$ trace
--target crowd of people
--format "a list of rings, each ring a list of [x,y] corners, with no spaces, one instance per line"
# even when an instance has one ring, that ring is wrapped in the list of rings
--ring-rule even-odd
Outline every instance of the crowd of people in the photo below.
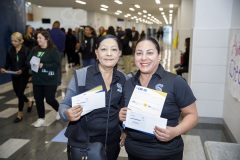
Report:
[[[146,36],[144,31],[139,34],[135,27],[127,28],[123,31],[122,27],[115,28],[110,25],[106,31],[103,26],[100,26],[98,35],[93,27],[87,26],[73,30],[70,27],[65,34],[65,28],[60,28],[60,22],[56,20],[50,30],[39,29],[34,36],[32,26],[27,25],[25,35],[15,31],[11,36],[12,46],[9,47],[5,65],[1,67],[1,73],[9,73],[8,70],[12,71],[12,82],[14,90],[18,98],[18,107],[19,111],[14,123],[22,122],[23,118],[22,110],[25,102],[29,105],[27,111],[31,112],[34,102],[29,99],[23,94],[30,77],[33,85],[33,93],[37,111],[38,117],[34,127],[41,127],[46,123],[45,118],[45,110],[44,99],[56,112],[56,120],[62,119],[64,121],[69,123],[65,135],[68,139],[68,160],[80,159],[76,151],[80,151],[84,144],[88,143],[99,142],[105,144],[107,160],[116,160],[119,154],[121,146],[125,145],[129,160],[145,160],[149,159],[154,160],[165,159],[181,160],[183,156],[183,141],[180,135],[192,129],[197,123],[198,117],[196,106],[196,99],[187,83],[181,76],[166,71],[160,63],[161,55],[159,42],[154,38]],[[128,105],[136,85],[167,93],[166,99],[160,116],[167,119],[167,128],[162,128],[156,125],[152,132],[152,135],[136,130],[129,128],[124,128],[123,124],[128,114]],[[72,97],[102,85],[102,89],[105,93],[105,107],[96,109],[85,115],[82,115],[84,107],[80,105],[72,106]],[[69,66],[83,64],[76,71],[76,77],[73,76],[70,81],[64,99],[60,103],[55,99],[57,88],[61,83],[62,71],[62,59],[66,53]],[[123,59],[125,71],[121,71],[116,67],[121,56]],[[131,71],[132,61],[132,57],[134,57],[134,63],[138,69],[137,73],[129,75]],[[181,114],[183,116],[182,120],[178,121]]]

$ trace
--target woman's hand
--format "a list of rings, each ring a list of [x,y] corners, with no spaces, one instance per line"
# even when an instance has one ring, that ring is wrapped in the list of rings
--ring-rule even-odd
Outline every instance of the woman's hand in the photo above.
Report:
[[[83,108],[79,105],[75,106],[74,106],[70,108],[66,111],[66,114],[70,122],[71,121],[75,121],[79,120],[83,111]]]
[[[128,110],[127,107],[123,107],[125,108],[121,108],[121,110],[119,112],[119,120],[122,122],[126,120],[127,110]]]
[[[6,73],[6,70],[4,68],[1,68],[1,73],[4,73],[2,74]]]
[[[165,129],[155,126],[154,131],[154,133],[156,137],[159,141],[166,142],[167,142],[171,140],[177,136],[176,132],[175,131],[175,127],[171,127],[167,126],[166,129]]]
[[[125,131],[124,130],[121,134],[120,139],[120,147],[123,147],[125,142],[126,137],[127,135]]]
[[[43,63],[39,63],[39,68],[42,68],[43,67]]]
[[[22,70],[18,70],[17,73],[19,75],[23,74],[22,73]]]

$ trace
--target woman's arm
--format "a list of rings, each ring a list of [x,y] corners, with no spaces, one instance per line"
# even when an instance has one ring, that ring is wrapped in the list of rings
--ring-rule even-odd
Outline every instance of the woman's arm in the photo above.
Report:
[[[159,127],[155,127],[154,132],[155,135],[158,140],[166,142],[171,140],[177,136],[178,136],[188,131],[194,127],[198,122],[198,115],[196,107],[196,103],[195,102],[190,105],[181,109],[183,116],[183,118],[181,122],[175,127],[166,126],[168,127],[165,129]]]

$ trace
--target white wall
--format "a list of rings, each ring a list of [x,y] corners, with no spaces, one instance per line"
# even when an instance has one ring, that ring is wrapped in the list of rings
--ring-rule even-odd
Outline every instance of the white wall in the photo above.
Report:
[[[240,143],[240,124],[239,126],[240,119],[240,115],[239,117],[240,111],[240,103],[237,99],[233,98],[230,92],[229,87],[228,80],[227,82],[228,77],[228,73],[227,71],[226,78],[225,92],[224,99],[223,118],[228,127],[233,135],[237,142]],[[239,7],[240,9],[240,1],[238,0],[233,0],[232,10],[231,15],[231,22],[229,40],[228,60],[229,60],[229,56],[231,52],[231,42],[230,42],[232,38],[235,38],[233,34],[233,33],[237,33],[233,31],[238,31],[238,37],[240,34],[240,21],[239,17],[240,13]],[[238,46],[240,46],[240,42],[238,42]],[[228,71],[229,67],[229,65],[227,68]],[[240,63],[240,62],[238,63],[239,65]],[[238,88],[240,87],[239,85]]]
[[[180,14],[178,26],[178,31],[179,35],[178,42],[178,49],[182,51],[185,51],[185,47],[184,44],[185,38],[190,37],[190,39],[192,34],[193,20],[193,16],[192,18],[193,12],[193,1],[191,0],[182,0],[181,3],[180,8],[180,12],[177,14]]]
[[[192,65],[191,86],[197,98],[197,104],[198,112],[200,117],[223,118],[223,112],[224,98],[225,86],[226,68],[228,47],[229,37],[229,30],[231,18],[232,0],[194,0],[194,21],[193,32],[192,55]]]
[[[60,21],[61,25],[60,27],[64,27],[67,30],[69,28],[75,29],[73,28],[78,27],[81,25],[87,25],[87,13],[85,10],[68,8],[64,7],[65,8],[57,7],[42,7],[40,8],[35,5],[34,4],[32,9],[33,15],[33,22],[29,21],[27,21],[27,25],[28,24],[35,28],[43,27],[44,29],[49,28],[51,29],[52,27],[53,22],[57,20]],[[50,24],[43,24],[42,22],[42,18],[50,18],[51,22]]]

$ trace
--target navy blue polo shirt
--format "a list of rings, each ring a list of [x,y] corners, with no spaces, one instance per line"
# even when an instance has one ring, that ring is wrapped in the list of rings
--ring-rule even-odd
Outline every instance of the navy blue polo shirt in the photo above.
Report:
[[[186,82],[181,76],[173,74],[164,70],[164,69],[160,64],[157,70],[153,75],[147,87],[153,89],[162,91],[167,93],[167,95],[163,108],[162,112],[161,117],[167,119],[167,126],[174,126],[178,125],[179,118],[182,108],[186,107],[196,101],[196,99],[193,94],[191,89]],[[161,142],[157,140],[154,136],[147,134],[131,129],[127,129],[127,138],[125,144],[126,149],[130,154],[137,155],[140,157],[148,159],[158,159],[165,156],[170,155],[181,152],[183,149],[183,141],[181,136],[176,137],[172,140],[168,142]],[[124,106],[128,106],[129,101],[136,85],[141,86],[139,78],[140,72],[138,71],[136,75],[127,81],[124,86]]]
[[[122,90],[123,86],[126,81],[126,77],[124,73],[120,72],[115,66],[113,73],[112,81],[110,86],[110,90],[107,91],[101,72],[100,72],[97,63],[96,65],[90,66],[87,69],[86,77],[85,82],[86,82],[84,86],[79,86],[80,93],[90,90],[102,84],[104,90],[106,94],[106,107],[94,110],[85,116],[81,116],[80,120],[74,122],[70,122],[65,133],[65,136],[68,137],[68,144],[72,146],[78,147],[82,147],[83,144],[87,142],[88,136],[93,137],[103,137],[103,143],[104,143],[106,132],[108,109],[110,107],[109,113],[108,134],[108,143],[111,143],[112,139],[120,140],[120,133],[121,131],[119,125],[120,123],[118,117],[118,113],[120,109],[123,105],[123,101],[122,96],[123,92]],[[66,95],[60,106],[60,109],[66,108],[70,108],[71,104],[71,97],[77,95],[75,79],[74,80],[74,76],[71,80],[67,90]],[[87,117],[87,128],[86,126],[86,122],[85,117]],[[79,75],[79,79],[83,77],[83,75]]]

